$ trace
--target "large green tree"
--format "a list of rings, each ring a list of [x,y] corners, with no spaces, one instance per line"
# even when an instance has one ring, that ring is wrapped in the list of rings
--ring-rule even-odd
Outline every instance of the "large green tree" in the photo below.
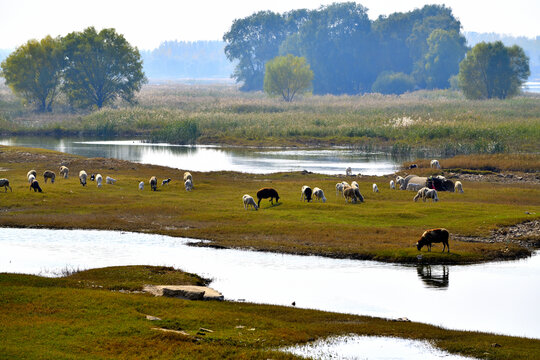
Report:
[[[310,91],[314,75],[304,57],[297,57],[290,54],[286,56],[279,56],[267,62],[264,81],[264,89],[267,94],[281,96],[287,102],[292,102],[296,94],[301,94]]]
[[[493,43],[487,43],[483,42],[476,45],[467,53],[466,57],[460,64],[460,68],[458,76],[459,87],[467,98],[472,99],[483,99],[498,98],[503,99],[514,95],[518,93],[521,85],[525,82],[530,74],[529,61],[522,48],[516,45],[507,48],[502,42],[498,41]]]
[[[5,59],[1,64],[2,70],[1,74],[5,79],[7,85],[19,96],[26,102],[31,104],[35,104],[39,112],[52,111],[52,105],[58,93],[62,72],[64,65],[64,58],[60,39],[48,36],[40,41],[36,40],[31,40],[18,48]]]
[[[431,34],[427,40],[428,50],[424,58],[424,77],[427,88],[435,88],[444,89],[450,86],[449,80],[451,76],[456,75],[459,71],[459,64],[464,57],[466,52],[466,41],[464,37],[454,30],[450,31],[440,29],[436,29]]]
[[[142,67],[142,61],[138,50],[130,45],[125,38],[113,29],[103,29],[98,33],[92,26],[81,32],[72,32],[63,39],[67,63],[64,76],[64,90],[71,104],[78,107],[95,107],[100,108],[111,103],[120,98],[130,103],[134,101],[135,93],[139,91],[146,80]]]

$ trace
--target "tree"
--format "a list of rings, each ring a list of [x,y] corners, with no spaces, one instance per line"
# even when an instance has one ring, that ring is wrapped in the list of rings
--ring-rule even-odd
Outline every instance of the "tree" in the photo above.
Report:
[[[372,91],[384,94],[401,94],[413,90],[415,85],[414,80],[411,76],[403,73],[381,72],[372,86]]]
[[[279,56],[267,62],[264,81],[264,88],[265,92],[271,95],[281,95],[286,102],[291,102],[296,94],[305,93],[311,89],[313,78],[313,73],[307,63],[305,58],[301,57],[297,57],[290,54],[286,56]]]
[[[465,38],[456,31],[448,31],[440,29],[436,29],[431,34],[427,40],[428,50],[424,58],[424,76],[427,88],[435,88],[444,89],[450,86],[449,80],[451,76],[456,75],[459,71],[459,64],[464,57],[466,52]]]
[[[511,47],[505,47],[502,42],[498,41],[493,43],[487,43],[483,42],[476,45],[467,53],[466,57],[460,64],[460,68],[458,76],[459,87],[468,99],[483,99],[498,98],[503,99],[518,93],[521,85],[525,82],[530,74],[529,65],[529,60],[522,48],[516,45]]]
[[[97,33],[94,27],[90,27],[81,32],[74,32],[67,35],[64,39],[65,53],[67,62],[64,74],[64,90],[71,104],[78,107],[88,107],[95,106],[99,108],[112,103],[119,97],[130,103],[134,102],[134,96],[147,80],[142,70],[142,63],[138,49],[132,47],[122,35],[116,33],[115,29],[104,29]]]
[[[52,105],[58,93],[64,62],[60,39],[48,36],[40,41],[35,40],[31,40],[18,48],[3,61],[1,65],[2,69],[1,75],[5,78],[6,83],[16,94],[24,99],[28,103],[33,103],[37,106],[37,110],[41,112],[52,111]]]

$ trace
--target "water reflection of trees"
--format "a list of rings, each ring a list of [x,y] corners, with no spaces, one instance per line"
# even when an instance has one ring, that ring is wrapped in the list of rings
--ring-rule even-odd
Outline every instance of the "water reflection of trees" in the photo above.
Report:
[[[445,265],[440,266],[422,265],[417,265],[417,273],[419,277],[425,285],[425,286],[429,288],[444,289],[448,288],[449,284],[449,267]]]

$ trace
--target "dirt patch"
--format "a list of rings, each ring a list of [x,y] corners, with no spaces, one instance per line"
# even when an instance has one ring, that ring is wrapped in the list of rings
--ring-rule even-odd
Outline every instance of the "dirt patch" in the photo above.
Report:
[[[509,173],[505,174],[501,173],[493,174],[468,174],[452,173],[448,173],[443,176],[454,181],[457,180],[462,180],[476,182],[484,182],[507,183],[521,183],[536,184],[540,184],[540,173]]]
[[[540,220],[534,220],[511,226],[499,228],[491,232],[490,236],[486,237],[475,237],[456,235],[451,235],[454,240],[466,242],[491,243],[499,243],[516,244],[531,250],[540,248]]]

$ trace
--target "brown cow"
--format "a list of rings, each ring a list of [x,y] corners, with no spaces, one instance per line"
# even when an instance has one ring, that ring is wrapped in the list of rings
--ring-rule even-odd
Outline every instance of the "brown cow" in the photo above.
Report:
[[[428,247],[428,251],[431,251],[431,247],[432,243],[443,243],[443,251],[447,248],[449,254],[449,243],[448,241],[449,237],[449,233],[446,229],[442,228],[432,229],[425,231],[416,245],[419,252],[424,245]]]
[[[258,202],[257,204],[259,208],[260,206],[260,200],[270,198],[270,202],[271,202],[273,206],[273,199],[275,198],[277,204],[279,201],[279,196],[276,190],[272,188],[261,188],[257,193]]]

